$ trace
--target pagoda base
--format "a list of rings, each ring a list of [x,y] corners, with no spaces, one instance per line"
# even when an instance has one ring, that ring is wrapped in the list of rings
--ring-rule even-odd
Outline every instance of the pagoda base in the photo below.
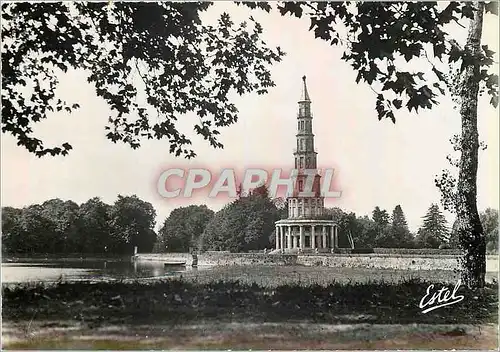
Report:
[[[285,251],[291,254],[294,249],[298,253],[306,250],[309,252],[315,252],[316,249],[322,252],[326,249],[334,249],[338,248],[338,225],[332,220],[300,219],[289,218],[280,220],[276,222],[276,244],[275,249]]]

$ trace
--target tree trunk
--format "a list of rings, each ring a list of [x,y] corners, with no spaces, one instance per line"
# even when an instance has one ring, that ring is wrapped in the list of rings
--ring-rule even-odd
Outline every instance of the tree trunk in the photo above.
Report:
[[[462,273],[462,284],[474,289],[483,287],[485,283],[486,260],[485,251],[485,240],[476,202],[477,186],[476,187],[477,176],[479,143],[477,125],[477,109],[480,67],[476,59],[474,62],[466,66],[463,73],[462,87],[460,93],[461,102],[460,111],[462,124],[461,147],[461,157],[459,167],[457,210],[458,234],[460,246],[464,253],[461,259]],[[474,14],[474,18],[470,24],[465,50],[470,54],[475,56],[481,53],[481,41],[484,7],[484,3],[476,3],[477,8]]]

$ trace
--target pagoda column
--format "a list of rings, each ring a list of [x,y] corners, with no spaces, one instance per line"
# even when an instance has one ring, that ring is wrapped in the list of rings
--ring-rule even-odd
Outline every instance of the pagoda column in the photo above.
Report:
[[[334,228],[335,227],[331,226],[330,225],[328,233],[329,231],[330,244],[330,248],[335,248],[334,230]]]
[[[289,224],[287,227],[288,231],[287,232],[288,241],[287,245],[288,249],[291,249],[292,247],[292,242],[291,227]]]
[[[285,232],[283,226],[279,226],[281,227],[280,236],[281,234],[281,248],[283,251],[286,247],[285,246]]]
[[[311,228],[311,248],[314,249],[315,249],[316,245],[315,247],[315,225],[312,225]]]
[[[338,247],[338,228],[335,224],[334,227],[334,237],[335,249],[339,248]]]
[[[303,225],[300,225],[299,228],[300,244],[300,248],[303,249],[304,249],[305,242],[305,238],[303,229]]]
[[[275,233],[275,248],[277,251],[280,247],[279,238],[280,240],[279,231],[280,227],[277,225],[276,224]]]
[[[326,226],[323,225],[322,228],[322,248],[326,248]]]

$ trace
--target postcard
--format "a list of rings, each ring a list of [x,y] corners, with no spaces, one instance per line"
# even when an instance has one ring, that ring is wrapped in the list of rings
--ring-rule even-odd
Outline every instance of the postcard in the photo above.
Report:
[[[499,192],[498,45],[499,39],[498,2],[253,2],[5,1],[1,3],[2,109],[1,166],[2,236],[2,347],[7,350],[402,350],[498,350],[498,227]]]

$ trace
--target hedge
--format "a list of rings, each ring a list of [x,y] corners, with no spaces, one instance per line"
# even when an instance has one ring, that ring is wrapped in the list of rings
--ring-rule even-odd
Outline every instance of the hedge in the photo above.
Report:
[[[373,253],[380,254],[404,254],[427,255],[457,255],[462,253],[459,249],[442,249],[424,248],[420,249],[398,248],[373,248]]]

